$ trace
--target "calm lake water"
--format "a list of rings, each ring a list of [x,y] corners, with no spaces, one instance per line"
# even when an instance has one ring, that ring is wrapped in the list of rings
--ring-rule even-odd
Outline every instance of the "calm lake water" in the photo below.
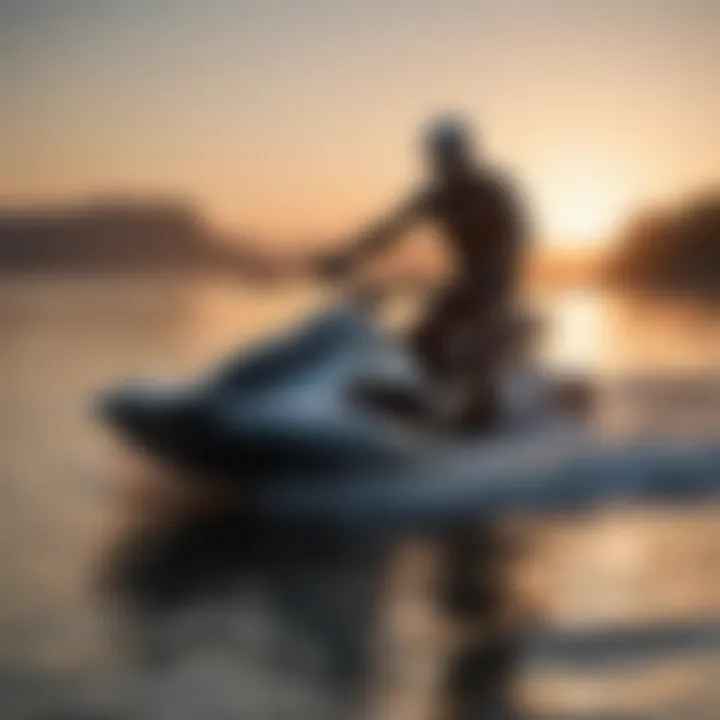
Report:
[[[53,278],[3,281],[0,294],[0,657],[7,678],[14,672],[64,670],[87,661],[98,635],[98,620],[88,592],[88,577],[107,524],[107,505],[100,482],[105,439],[92,421],[90,407],[93,392],[127,376],[174,376],[192,372],[231,349],[299,317],[324,300],[317,290],[295,288],[286,292],[250,290],[220,282]],[[572,629],[651,622],[720,621],[720,511],[710,506],[681,512],[621,510],[538,525],[524,577],[534,587],[542,589],[544,615],[552,628]],[[557,365],[590,370],[609,384],[625,375],[714,373],[720,368],[720,325],[716,310],[689,302],[624,300],[573,294],[543,302],[551,322],[544,351]],[[612,697],[614,707],[666,706],[700,698],[720,700],[715,682],[719,657],[701,653],[628,668],[531,670],[524,685],[538,707],[590,710]],[[720,396],[696,399],[690,407],[644,413],[644,423],[656,432],[664,420],[670,431],[713,432],[720,426]],[[9,681],[0,677],[0,716],[3,692]]]

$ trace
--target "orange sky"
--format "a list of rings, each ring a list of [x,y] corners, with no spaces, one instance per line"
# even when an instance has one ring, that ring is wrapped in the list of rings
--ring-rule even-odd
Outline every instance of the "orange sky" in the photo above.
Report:
[[[557,242],[581,242],[604,237],[636,205],[720,180],[720,4],[714,0],[365,0],[124,0],[120,2],[4,0],[0,5],[0,201],[6,203],[72,199],[106,191],[177,193],[197,200],[215,221],[272,238],[334,237],[381,210],[422,177],[415,146],[418,127],[436,110],[459,109],[477,120],[489,153],[518,172],[534,204],[542,235]]]

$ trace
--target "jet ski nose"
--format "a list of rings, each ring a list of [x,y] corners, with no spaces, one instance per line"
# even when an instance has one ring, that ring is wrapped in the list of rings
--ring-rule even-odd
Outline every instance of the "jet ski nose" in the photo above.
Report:
[[[101,421],[120,431],[120,433],[132,440],[139,441],[143,444],[156,442],[167,419],[168,394],[154,384],[127,383],[101,393],[96,402],[96,412]]]
[[[132,404],[129,400],[129,395],[125,387],[108,389],[99,394],[95,401],[95,414],[102,421],[117,426],[125,425],[129,420],[132,415]]]
[[[129,388],[122,386],[105,390],[96,397],[94,403],[94,414],[101,422],[117,429],[123,429],[132,425],[136,414],[133,393],[129,392]]]
[[[217,442],[217,433],[212,418],[208,418],[201,398],[187,389],[173,384],[151,382],[147,383],[130,382],[106,391],[97,398],[96,409],[101,421],[109,427],[134,448],[183,469],[202,471],[216,471],[210,452]]]

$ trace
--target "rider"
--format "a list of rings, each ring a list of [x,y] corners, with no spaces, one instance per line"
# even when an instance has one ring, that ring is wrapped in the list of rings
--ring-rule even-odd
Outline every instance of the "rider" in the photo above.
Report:
[[[489,164],[473,144],[469,128],[460,119],[448,118],[432,123],[423,142],[431,174],[431,183],[350,244],[349,248],[323,258],[319,269],[326,274],[345,274],[366,258],[391,246],[403,233],[420,220],[430,220],[440,228],[451,251],[455,269],[445,289],[434,302],[425,320],[415,333],[414,346],[430,377],[441,378],[451,372],[452,343],[458,330],[461,336],[472,326],[474,337],[485,338],[481,376],[487,378],[477,386],[468,422],[484,424],[497,412],[496,384],[493,379],[498,366],[500,336],[498,329],[514,297],[526,238],[525,214],[516,190],[506,177]]]

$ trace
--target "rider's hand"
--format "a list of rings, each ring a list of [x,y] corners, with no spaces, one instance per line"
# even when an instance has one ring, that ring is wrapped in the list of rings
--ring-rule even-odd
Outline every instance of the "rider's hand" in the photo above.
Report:
[[[351,260],[346,253],[332,253],[319,258],[314,264],[314,271],[320,278],[330,280],[340,279],[346,276],[352,270],[352,264]]]

